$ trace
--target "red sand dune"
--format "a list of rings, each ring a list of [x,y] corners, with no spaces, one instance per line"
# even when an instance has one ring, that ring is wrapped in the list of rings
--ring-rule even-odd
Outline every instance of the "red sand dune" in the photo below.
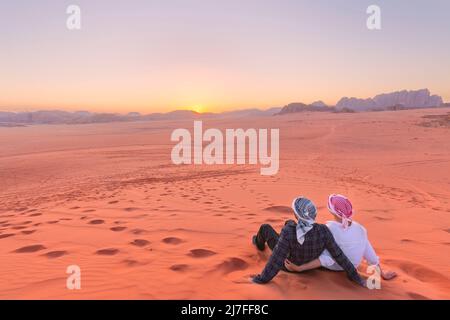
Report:
[[[51,298],[74,299],[211,299],[215,298],[276,299],[450,299],[449,265],[450,223],[450,132],[448,128],[418,126],[424,115],[435,114],[437,110],[411,110],[410,111],[349,114],[311,113],[241,120],[207,120],[203,126],[223,128],[281,128],[280,171],[275,177],[260,176],[258,166],[173,166],[170,160],[170,133],[175,128],[192,128],[192,122],[157,122],[40,126],[0,129],[0,299],[44,299]],[[293,218],[288,206],[298,194],[309,195],[319,206],[319,221],[325,221],[331,218],[324,206],[328,193],[341,193],[351,197],[357,212],[355,218],[365,226],[384,266],[400,274],[394,281],[382,282],[382,290],[369,290],[357,287],[342,274],[318,270],[302,274],[281,273],[268,285],[254,285],[248,277],[261,271],[269,255],[268,251],[260,253],[251,244],[250,239],[261,223],[270,222],[280,229],[286,219]],[[77,264],[81,269],[81,290],[66,290],[66,267]]]

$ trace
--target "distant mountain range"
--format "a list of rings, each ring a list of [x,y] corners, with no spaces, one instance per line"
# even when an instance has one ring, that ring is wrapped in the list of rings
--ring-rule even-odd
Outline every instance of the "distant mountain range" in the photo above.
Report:
[[[131,112],[127,114],[105,113],[94,113],[86,111],[71,112],[56,110],[25,112],[0,112],[0,126],[21,126],[33,124],[80,124],[97,123],[143,121],[172,120],[179,120],[183,119],[190,120],[194,119],[221,118],[227,117],[234,118],[257,116],[265,116],[282,115],[303,112],[354,112],[369,111],[398,110],[418,108],[443,107],[449,107],[450,103],[443,103],[442,97],[435,95],[431,95],[429,89],[420,89],[422,90],[410,91],[405,90],[390,93],[380,94],[370,99],[351,98],[345,97],[339,100],[336,106],[327,106],[323,101],[317,101],[311,104],[305,104],[300,102],[288,104],[282,108],[272,108],[265,110],[261,110],[256,108],[218,113],[198,113],[194,111],[186,110],[179,110],[166,113],[155,113],[143,115],[136,112]]]
[[[420,108],[439,107],[443,105],[443,98],[437,95],[431,95],[429,89],[420,89],[422,90],[410,91],[405,90],[384,94],[380,94],[372,98],[366,99],[350,98],[344,97],[337,103],[336,108],[339,109],[348,108],[357,111],[382,110],[391,109],[403,109]]]
[[[237,118],[241,117],[258,116],[271,116],[280,111],[282,108],[272,108],[267,110],[253,109],[249,109],[219,113],[198,113],[194,111],[186,110],[179,110],[166,113],[155,113],[143,115],[136,112],[131,112],[127,114],[105,113],[94,113],[86,111],[81,111],[71,112],[56,110],[51,110],[27,112],[0,112],[0,126],[19,126],[35,124],[80,124],[99,123],[120,122],[143,121],[172,120],[182,120],[201,119],[223,117]]]
[[[343,97],[345,98],[340,99],[336,106],[328,106],[320,100],[311,104],[297,103],[292,103],[285,106],[277,115],[281,115],[299,112],[306,112],[310,111],[323,112],[351,112],[372,111],[395,110],[399,110],[421,108],[444,107],[450,105],[443,103],[442,97],[435,95],[431,95],[429,89],[420,89],[422,90],[410,91],[405,90],[389,93],[380,94],[372,98],[364,99]]]

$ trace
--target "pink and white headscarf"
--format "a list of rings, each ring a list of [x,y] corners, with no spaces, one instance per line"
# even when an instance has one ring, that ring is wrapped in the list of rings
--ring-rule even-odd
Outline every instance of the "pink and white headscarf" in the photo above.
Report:
[[[347,230],[349,224],[352,220],[353,212],[352,204],[345,196],[337,194],[331,194],[328,199],[328,208],[331,213],[341,218],[342,220],[342,227]]]

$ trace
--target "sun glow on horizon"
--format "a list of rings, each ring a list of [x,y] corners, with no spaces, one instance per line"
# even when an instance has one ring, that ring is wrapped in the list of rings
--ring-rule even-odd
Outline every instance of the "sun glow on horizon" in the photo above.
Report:
[[[195,105],[193,106],[188,108],[188,109],[198,113],[203,113],[207,112],[205,107],[202,105]]]

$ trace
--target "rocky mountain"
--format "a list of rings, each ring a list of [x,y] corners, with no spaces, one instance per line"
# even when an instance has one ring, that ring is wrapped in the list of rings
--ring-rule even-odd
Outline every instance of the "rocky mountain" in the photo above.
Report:
[[[312,104],[296,103],[290,103],[282,108],[281,111],[276,114],[277,115],[281,115],[294,113],[303,112],[332,112],[335,110],[333,107],[329,107],[322,103],[317,105]]]
[[[364,99],[343,97],[337,104],[335,108],[340,109],[346,108],[358,111],[381,110],[389,110],[387,109],[396,110],[418,108],[439,107],[444,104],[441,97],[437,95],[431,95],[429,89],[420,89],[422,90],[408,91],[406,90],[389,93],[380,94],[372,98]]]
[[[311,102],[311,106],[320,107],[327,107],[327,106],[323,101],[319,100],[320,101],[316,101],[312,103]]]

